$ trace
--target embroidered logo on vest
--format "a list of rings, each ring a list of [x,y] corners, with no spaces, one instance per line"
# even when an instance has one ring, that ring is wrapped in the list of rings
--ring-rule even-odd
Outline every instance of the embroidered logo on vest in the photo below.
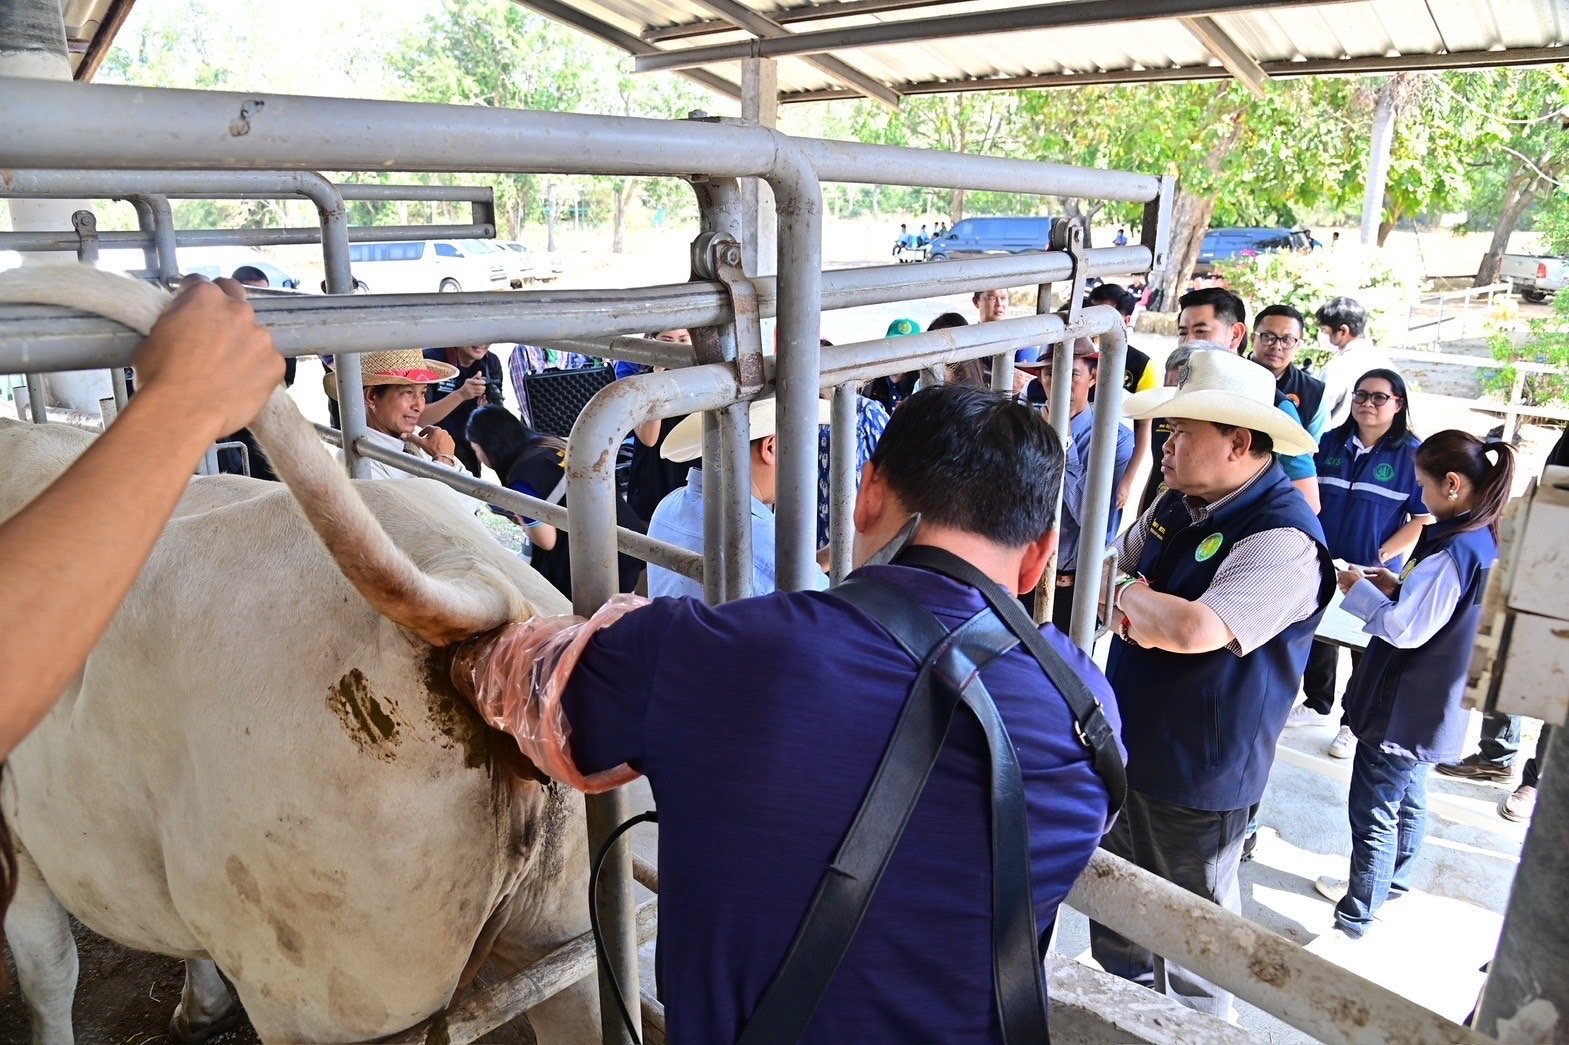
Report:
[[[1395,469],[1393,465],[1387,462],[1379,464],[1375,469],[1374,475],[1377,480],[1381,482],[1387,482],[1394,478],[1395,473]]]
[[[1204,562],[1210,559],[1219,551],[1224,539],[1221,533],[1213,533],[1202,540],[1197,547],[1194,554],[1195,561]]]
[[[1342,463],[1342,459],[1338,457],[1333,457],[1326,459],[1326,466],[1331,467],[1340,467]]]

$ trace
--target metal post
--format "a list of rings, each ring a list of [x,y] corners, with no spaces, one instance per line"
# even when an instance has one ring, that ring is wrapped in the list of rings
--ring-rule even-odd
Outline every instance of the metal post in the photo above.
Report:
[[[726,555],[708,552],[725,548],[730,527],[726,512],[725,487],[730,476],[721,463],[722,437],[717,415],[711,412],[703,415],[702,471],[704,488],[704,522],[703,545],[705,550],[704,601],[711,605],[717,605],[726,600],[730,574],[735,565]]]
[[[733,372],[721,363],[664,373],[639,375],[616,382],[598,392],[577,419],[569,440],[567,463],[569,528],[574,612],[589,616],[613,596],[617,591],[614,464],[618,445],[636,425],[652,418],[714,408],[735,400],[739,392]],[[631,1039],[615,1005],[608,977],[613,973],[626,997],[635,1001],[639,994],[630,842],[624,838],[606,859],[599,898],[607,959],[598,976],[604,1042],[629,1045]],[[630,814],[625,788],[586,799],[589,849],[596,854],[609,836]],[[639,1022],[635,1005],[631,1005],[633,1023]]]
[[[40,374],[28,373],[26,377],[26,385],[29,403],[29,413],[34,424],[48,424],[47,411],[47,395],[44,380]]]
[[[1090,455],[1077,553],[1077,575],[1070,628],[1071,638],[1085,653],[1090,653],[1095,642],[1100,588],[1100,571],[1106,548],[1123,392],[1122,381],[1127,345],[1124,327],[1115,311],[1106,306],[1097,306],[1085,312],[1108,312],[1106,331],[1101,336],[1096,399],[1092,424]]]
[[[749,597],[754,594],[754,551],[751,506],[752,499],[749,408],[744,402],[717,411],[722,482],[719,488],[726,524],[724,541],[715,557],[726,561],[725,601]]]
[[[1072,338],[1057,341],[1050,346],[1052,355],[1052,381],[1047,391],[1050,422],[1066,454],[1073,453],[1069,412],[1071,408],[1072,354]],[[1040,623],[1051,620],[1056,596],[1056,577],[1058,572],[1060,551],[1053,549],[1036,594],[1035,618]],[[1063,513],[1064,483],[1059,483],[1053,494],[1055,502],[1054,515],[1060,526]]]
[[[1562,916],[1564,882],[1569,881],[1569,774],[1564,766],[1547,765],[1564,729],[1557,727],[1550,744],[1536,752],[1542,771],[1538,798],[1515,875],[1496,956],[1490,966],[1475,1024],[1478,1030],[1502,1041],[1537,1039],[1528,1028],[1539,1025],[1556,1041],[1563,1034],[1569,1006],[1569,979],[1563,972],[1569,965],[1569,924]],[[1556,1025],[1531,1021],[1529,1009],[1556,1020]]]
[[[821,190],[816,174],[792,139],[771,131],[777,151],[767,180],[775,195],[779,230],[778,257],[778,357],[776,375],[777,442],[776,567],[779,590],[789,591],[809,587],[815,567],[815,503],[820,359],[821,259],[822,233]]]
[[[830,516],[831,578],[836,584],[851,571],[853,556],[853,513],[856,494],[856,476],[858,452],[858,395],[856,382],[848,382],[835,387],[833,391],[830,445]]]
[[[153,219],[154,248],[157,256],[156,274],[161,282],[172,285],[179,277],[176,231],[171,207],[166,196],[148,194],[139,196],[149,209]]]
[[[124,198],[133,208],[137,216],[139,229],[151,239],[154,237],[155,221],[152,210],[145,198],[139,195],[130,195]],[[159,272],[158,250],[155,242],[148,242],[142,246],[144,267],[149,273],[155,274]]]

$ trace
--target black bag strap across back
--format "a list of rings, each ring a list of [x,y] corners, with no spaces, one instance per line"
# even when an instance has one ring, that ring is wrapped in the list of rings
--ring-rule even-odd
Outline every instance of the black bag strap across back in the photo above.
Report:
[[[962,703],[980,723],[990,752],[994,984],[1004,1040],[1015,1045],[1049,1041],[1041,957],[1038,950],[1023,780],[1011,738],[979,676],[985,667],[1022,642],[1065,696],[1074,713],[1081,741],[1095,751],[1096,770],[1104,775],[1104,756],[1091,738],[1105,738],[1116,773],[1106,782],[1119,810],[1126,781],[1111,730],[1092,695],[1039,633],[1018,602],[967,563],[939,549],[914,546],[897,555],[895,563],[933,570],[981,589],[993,611],[982,611],[951,632],[914,598],[895,586],[870,578],[854,578],[833,588],[831,594],[858,607],[878,622],[921,667],[869,789],[833,861],[823,875],[793,942],[739,1039],[745,1045],[795,1042],[801,1037],[851,943],[942,748],[956,707]]]

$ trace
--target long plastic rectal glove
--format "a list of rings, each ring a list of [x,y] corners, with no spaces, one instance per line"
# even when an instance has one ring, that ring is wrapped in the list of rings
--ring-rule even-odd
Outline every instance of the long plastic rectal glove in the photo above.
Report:
[[[453,657],[451,672],[454,683],[490,726],[513,737],[522,753],[550,779],[589,794],[599,794],[629,782],[640,775],[626,764],[590,774],[582,774],[573,760],[569,741],[571,728],[562,709],[561,696],[590,638],[649,601],[638,596],[621,594],[613,597],[587,620],[574,615],[538,618],[505,626],[499,633],[462,644]]]

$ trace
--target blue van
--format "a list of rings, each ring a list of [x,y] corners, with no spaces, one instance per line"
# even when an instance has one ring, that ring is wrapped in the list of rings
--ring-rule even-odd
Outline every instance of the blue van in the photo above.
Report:
[[[1048,251],[1051,232],[1056,219],[1046,216],[1024,217],[980,217],[961,219],[944,235],[930,244],[929,259],[934,260],[1004,254],[1017,254]]]

